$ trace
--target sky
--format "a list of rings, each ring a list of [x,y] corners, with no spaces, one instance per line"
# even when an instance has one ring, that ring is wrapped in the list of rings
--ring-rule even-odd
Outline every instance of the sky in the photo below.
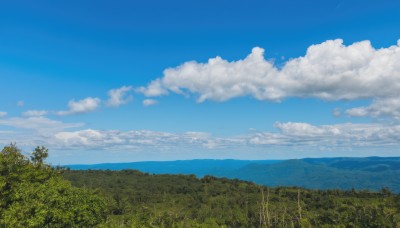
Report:
[[[53,164],[69,164],[195,159],[283,159],[313,157],[325,157],[400,156],[400,13],[400,2],[396,0],[305,0],[301,1],[277,0],[203,0],[183,1],[179,0],[113,1],[90,0],[72,1],[15,1],[0,1],[0,147],[15,142],[27,155],[37,146],[46,146],[49,150],[49,162]]]

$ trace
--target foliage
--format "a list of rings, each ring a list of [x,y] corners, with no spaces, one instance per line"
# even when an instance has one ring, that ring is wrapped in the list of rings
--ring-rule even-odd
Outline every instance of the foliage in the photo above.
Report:
[[[47,148],[41,147],[37,147],[32,154],[31,159],[24,156],[14,143],[3,148],[0,154],[0,226],[11,227],[64,227],[93,226],[105,220],[106,212],[106,205],[104,201],[90,190],[79,189],[71,186],[70,182],[64,180],[57,170],[44,163],[44,161],[48,154]]]
[[[166,227],[398,227],[400,223],[400,197],[385,189],[380,192],[359,191],[353,190],[346,191],[336,190],[310,190],[293,187],[283,187],[267,188],[249,182],[209,176],[199,179],[192,175],[153,175],[132,170],[115,171],[105,170],[95,170],[77,171],[65,170],[63,176],[79,187],[98,188],[107,199],[111,214],[103,227]]]
[[[389,188],[384,188],[379,192],[348,190],[310,190],[297,187],[279,187],[269,188],[245,181],[207,176],[200,179],[193,175],[154,175],[133,170],[112,171],[108,170],[96,170],[74,171],[66,169],[53,168],[44,162],[49,153],[45,147],[37,147],[29,158],[23,155],[16,145],[12,144],[3,148],[0,154],[0,227],[178,227],[327,227],[400,227],[400,196],[391,192]]]

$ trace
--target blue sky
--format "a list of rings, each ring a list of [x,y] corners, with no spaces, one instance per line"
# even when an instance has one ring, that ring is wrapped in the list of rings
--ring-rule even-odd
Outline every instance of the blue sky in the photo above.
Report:
[[[400,2],[392,0],[378,1],[341,0],[307,1],[207,1],[84,1],[10,1],[0,3],[0,137],[1,146],[14,141],[28,153],[37,145],[46,145],[50,150],[50,162],[57,164],[190,159],[201,158],[278,159],[309,157],[356,156],[398,156],[400,145],[400,63],[400,14]]]

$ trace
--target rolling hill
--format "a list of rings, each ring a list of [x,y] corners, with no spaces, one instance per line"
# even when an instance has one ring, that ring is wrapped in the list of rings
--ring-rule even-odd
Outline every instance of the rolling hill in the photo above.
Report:
[[[314,189],[358,189],[379,190],[385,187],[394,192],[400,193],[400,157],[377,157],[355,158],[313,158],[282,160],[264,160],[260,161],[242,160],[193,160],[153,162],[113,163],[89,165],[70,165],[66,167],[75,170],[85,170],[89,169],[96,170],[113,170],[134,169],[149,173],[160,174],[193,174],[200,177],[207,175],[222,177],[234,178],[249,181],[268,186],[296,186]]]

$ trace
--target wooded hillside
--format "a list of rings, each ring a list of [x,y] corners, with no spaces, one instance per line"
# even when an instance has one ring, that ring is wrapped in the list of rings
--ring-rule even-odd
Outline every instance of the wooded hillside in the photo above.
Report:
[[[99,189],[109,203],[110,215],[107,223],[130,226],[132,225],[148,227],[293,227],[395,227],[400,225],[400,197],[383,188],[380,192],[328,190],[310,190],[293,187],[283,187],[267,188],[249,182],[209,176],[199,179],[192,175],[153,175],[132,170],[114,171],[89,170],[85,171],[65,171],[62,175],[76,186],[82,188]]]
[[[48,154],[47,148],[37,147],[30,157],[24,156],[14,144],[5,147],[0,153],[0,227],[205,227],[400,227],[400,196],[392,193],[387,189],[383,189],[379,192],[328,190],[310,190],[294,187],[277,187],[271,188],[236,179],[218,178],[211,176],[206,176],[200,179],[193,175],[154,175],[132,170],[115,171],[105,170],[97,170],[75,171],[51,167],[44,162]]]

